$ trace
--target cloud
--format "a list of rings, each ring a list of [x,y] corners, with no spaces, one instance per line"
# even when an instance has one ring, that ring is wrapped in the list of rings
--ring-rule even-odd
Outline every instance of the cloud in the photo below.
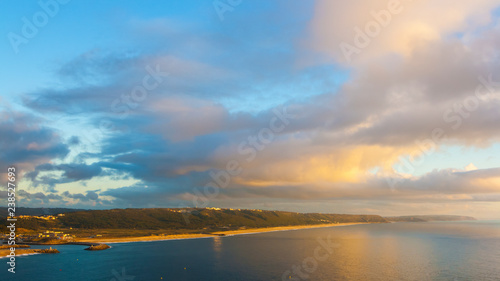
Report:
[[[99,195],[94,191],[87,191],[85,195],[81,193],[77,193],[71,194],[70,192],[66,191],[62,193],[62,196],[73,199],[76,199],[84,202],[92,200],[93,201],[97,201],[99,197]]]
[[[377,28],[370,26],[370,22],[381,22],[379,30],[373,38],[368,36],[368,45],[362,49],[360,54],[354,54],[351,63],[362,64],[380,63],[384,61],[390,61],[391,55],[398,55],[404,58],[409,56],[420,46],[435,42],[444,41],[458,33],[474,32],[479,28],[492,22],[491,11],[498,6],[498,2],[494,0],[484,0],[473,2],[462,0],[456,1],[446,0],[438,2],[427,0],[422,1],[398,0],[393,1],[383,0],[371,1],[367,3],[361,0],[342,2],[319,0],[316,5],[315,14],[311,24],[312,46],[316,49],[326,53],[341,63],[345,63],[346,59],[339,45],[344,42],[355,46],[355,27],[365,31],[370,29],[375,32]]]
[[[59,195],[51,193],[47,194],[46,194],[42,192],[31,193],[27,191],[23,190],[19,190],[17,194],[20,198],[23,198],[20,200],[25,200],[33,202],[37,202],[35,201],[41,202],[44,204],[50,204],[52,199],[53,202],[54,201],[59,201],[63,198]]]
[[[30,179],[35,186],[41,185],[47,185],[53,188],[56,184],[72,182],[77,181],[88,180],[93,178],[102,174],[102,168],[96,163],[89,165],[77,163],[55,165],[50,163],[45,163],[35,167],[35,169],[26,174],[26,177]],[[52,172],[52,175],[48,175],[43,172]],[[60,170],[62,174],[57,173],[55,175],[54,172],[59,172]]]
[[[235,17],[233,23],[206,27],[159,19],[134,21],[133,35],[141,52],[90,50],[62,64],[53,74],[63,82],[61,87],[49,87],[23,95],[24,105],[35,112],[58,117],[69,129],[67,144],[51,130],[44,127],[32,117],[15,116],[22,125],[17,139],[8,142],[3,151],[16,151],[15,145],[22,147],[16,155],[27,164],[28,177],[34,186],[48,187],[55,193],[58,185],[88,181],[101,176],[128,177],[138,181],[119,187],[73,194],[68,191],[61,193],[65,203],[125,206],[159,206],[192,203],[194,191],[213,181],[213,174],[225,170],[229,161],[237,160],[242,169],[212,202],[224,204],[224,200],[271,200],[308,201],[323,199],[385,202],[399,200],[411,203],[498,200],[498,169],[479,169],[472,167],[458,171],[445,167],[421,176],[394,171],[394,166],[402,156],[424,156],[432,150],[449,145],[486,147],[499,141],[500,104],[498,19],[491,15],[496,1],[483,0],[473,3],[447,0],[439,3],[427,1],[402,1],[403,10],[392,18],[391,23],[349,64],[345,62],[338,43],[353,41],[356,26],[363,27],[374,17],[370,12],[386,8],[389,1],[351,2],[318,1],[314,10],[308,5],[280,1],[258,15]],[[297,115],[265,145],[254,143],[276,117],[272,109],[277,105]],[[147,91],[145,98],[132,99],[132,91],[149,79],[152,70],[161,71],[161,83]],[[433,139],[436,128],[443,134],[437,141]],[[47,199],[40,195],[29,194],[32,199]],[[76,159],[67,156],[69,149]],[[390,180],[396,183],[391,190]],[[256,159],[248,160],[253,153]]]
[[[17,191],[17,196],[16,200],[19,205],[33,207],[41,206],[42,207],[56,207],[67,206],[73,208],[86,208],[90,207],[95,208],[108,208],[114,205],[110,201],[99,198],[98,190],[88,190],[83,193],[73,193],[66,191],[59,194],[51,192],[30,192],[22,189]]]
[[[0,107],[0,143],[0,174],[4,174],[8,167],[16,165],[18,177],[22,177],[23,173],[32,169],[39,163],[44,163],[55,158],[64,157],[69,151],[68,147],[54,130],[49,128],[44,125],[42,120],[30,114],[24,113],[7,108]]]

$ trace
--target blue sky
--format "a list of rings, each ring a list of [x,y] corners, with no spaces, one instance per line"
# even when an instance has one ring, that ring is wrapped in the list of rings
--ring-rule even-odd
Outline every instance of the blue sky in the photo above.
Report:
[[[373,13],[388,10],[385,1],[375,1],[366,6],[332,1],[242,1],[232,6],[226,1],[69,1],[65,3],[47,0],[50,9],[57,9],[32,37],[15,47],[11,43],[12,36],[23,36],[24,18],[32,23],[45,9],[36,1],[4,1],[0,23],[2,63],[0,97],[0,132],[7,136],[1,142],[0,169],[14,164],[20,168],[23,189],[19,199],[27,206],[63,206],[90,208],[136,207],[188,207],[194,205],[353,213],[460,213],[487,217],[498,208],[500,153],[498,122],[500,118],[497,85],[483,100],[473,97],[482,76],[500,80],[498,69],[498,6],[494,1],[482,0],[475,6],[460,0],[449,12],[445,2],[400,3],[404,9],[390,16],[391,22],[371,38],[367,46],[356,46],[357,27],[361,30],[374,19]],[[436,152],[430,152],[417,144],[430,136],[435,128],[443,128],[447,136],[435,142]],[[410,172],[400,163],[414,161],[411,155],[426,155]],[[341,42],[360,49],[348,59],[342,51]],[[227,168],[236,162],[242,171],[232,175]],[[469,208],[479,202],[485,202],[482,208]],[[461,114],[456,105],[468,106]],[[438,209],[441,204],[449,204],[445,210]],[[461,124],[454,128],[457,117]]]

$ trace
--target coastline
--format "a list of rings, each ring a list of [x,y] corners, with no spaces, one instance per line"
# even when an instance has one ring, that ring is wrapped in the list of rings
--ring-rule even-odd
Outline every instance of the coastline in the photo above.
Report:
[[[282,231],[288,231],[305,229],[309,229],[329,227],[346,226],[364,224],[370,224],[370,222],[356,222],[354,223],[322,224],[323,225],[307,225],[287,226],[263,228],[255,228],[215,232],[211,234],[182,234],[162,236],[151,236],[131,237],[109,238],[100,238],[96,239],[88,238],[83,238],[75,239],[76,242],[95,243],[103,243],[107,244],[120,243],[145,242],[163,241],[172,240],[180,240],[193,239],[208,238],[230,236],[255,234]]]
[[[39,249],[16,249],[16,257],[22,256],[26,256],[31,255],[42,254],[36,250],[41,250]],[[10,250],[4,249],[6,250],[1,249],[3,250],[0,250],[0,260],[1,258],[5,258],[10,254]]]

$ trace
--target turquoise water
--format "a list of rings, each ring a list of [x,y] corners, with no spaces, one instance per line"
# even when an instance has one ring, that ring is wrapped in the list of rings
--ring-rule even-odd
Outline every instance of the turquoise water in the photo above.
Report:
[[[471,222],[372,224],[277,232],[216,238],[113,244],[111,249],[97,252],[84,251],[82,246],[56,246],[62,253],[54,255],[36,255],[17,258],[16,274],[8,273],[6,263],[0,273],[0,280],[35,280],[60,281],[101,280],[105,281],[146,280],[195,280],[212,281],[259,280],[421,280],[500,280],[500,221],[477,221]]]

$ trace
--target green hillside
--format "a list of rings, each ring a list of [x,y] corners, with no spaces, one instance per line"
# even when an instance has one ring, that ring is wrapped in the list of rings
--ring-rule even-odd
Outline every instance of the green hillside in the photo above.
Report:
[[[276,211],[226,209],[217,210],[213,209],[197,209],[127,209],[95,210],[66,213],[64,217],[59,217],[51,221],[35,218],[19,219],[18,227],[33,230],[51,228],[96,229],[153,229],[207,229],[247,227],[249,228],[302,225],[355,222],[388,222],[379,215],[349,215],[337,214],[299,213]]]

